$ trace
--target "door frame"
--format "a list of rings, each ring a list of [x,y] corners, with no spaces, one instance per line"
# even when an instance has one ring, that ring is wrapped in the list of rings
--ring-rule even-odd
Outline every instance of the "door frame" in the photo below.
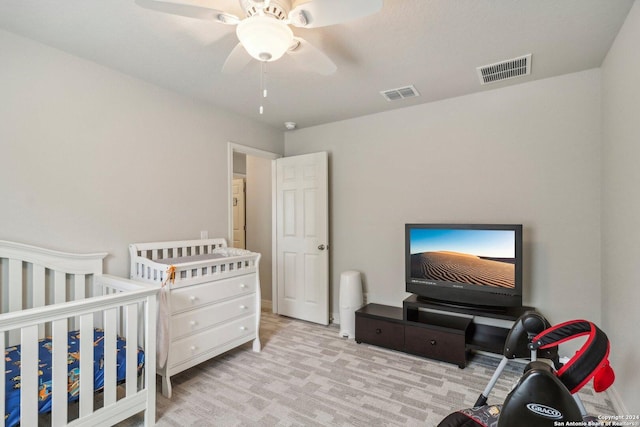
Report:
[[[233,156],[234,152],[241,153],[252,156],[271,160],[272,190],[272,311],[277,312],[277,282],[276,284],[277,274],[276,243],[276,219],[275,160],[284,156],[283,155],[232,142],[227,142],[227,183],[228,223],[228,241],[233,241],[233,196],[232,192],[233,176]]]

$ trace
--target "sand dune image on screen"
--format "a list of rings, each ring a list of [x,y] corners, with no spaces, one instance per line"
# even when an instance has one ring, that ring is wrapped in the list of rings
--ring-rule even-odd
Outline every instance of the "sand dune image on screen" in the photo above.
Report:
[[[411,255],[411,276],[417,278],[483,285],[496,287],[511,288],[515,287],[514,263],[481,258],[474,255],[454,252],[439,251],[437,252],[425,252]]]

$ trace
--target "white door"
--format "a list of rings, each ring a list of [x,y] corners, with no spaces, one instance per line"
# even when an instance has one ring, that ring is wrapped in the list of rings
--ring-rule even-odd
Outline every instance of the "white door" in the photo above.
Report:
[[[276,159],[276,205],[277,313],[291,317],[327,325],[329,321],[328,234],[328,156],[326,152]]]
[[[245,198],[245,180],[241,178],[233,179],[232,188],[233,220],[232,219],[233,227],[233,247],[245,249],[246,240],[246,229]]]

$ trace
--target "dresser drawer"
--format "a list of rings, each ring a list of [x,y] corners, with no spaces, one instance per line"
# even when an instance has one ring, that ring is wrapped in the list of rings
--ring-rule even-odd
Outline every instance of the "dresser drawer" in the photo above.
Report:
[[[462,368],[466,365],[466,355],[465,334],[458,331],[449,332],[444,330],[426,327],[413,326],[405,325],[405,351],[411,353],[456,364]]]
[[[256,275],[245,275],[213,282],[179,288],[171,290],[171,312],[176,313],[226,299],[245,294],[254,293],[256,290]]]
[[[404,325],[394,322],[378,319],[361,316],[356,312],[355,325],[355,339],[357,343],[362,342],[392,349],[402,350],[404,345]]]
[[[174,315],[171,321],[171,332],[173,340],[178,339],[185,335],[199,331],[234,318],[255,314],[256,310],[256,294],[250,294],[241,297],[206,306]]]
[[[249,339],[256,335],[256,317],[253,315],[247,317],[231,321],[183,338],[173,341],[170,346],[171,361],[169,362],[172,367],[183,362],[207,352],[214,352],[216,347],[220,347],[227,343],[240,338],[245,337]]]

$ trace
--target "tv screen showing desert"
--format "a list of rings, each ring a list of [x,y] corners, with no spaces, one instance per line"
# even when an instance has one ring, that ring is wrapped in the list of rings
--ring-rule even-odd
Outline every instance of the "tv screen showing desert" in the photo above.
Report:
[[[502,230],[447,230],[420,229],[411,231],[411,278],[474,284],[494,287],[515,288],[515,254],[513,232]]]

